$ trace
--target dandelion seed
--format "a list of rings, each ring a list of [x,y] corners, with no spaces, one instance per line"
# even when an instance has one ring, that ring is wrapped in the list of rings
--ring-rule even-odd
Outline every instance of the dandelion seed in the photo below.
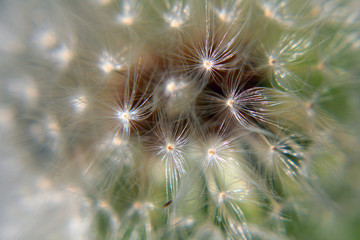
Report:
[[[213,168],[221,169],[227,167],[224,165],[230,165],[234,163],[234,159],[238,158],[237,154],[240,152],[237,149],[240,149],[235,146],[236,141],[232,134],[228,132],[227,128],[223,128],[215,132],[208,133],[205,129],[201,139],[198,151],[201,155],[200,159],[202,159],[202,167],[205,172],[209,171]]]
[[[269,62],[268,60],[269,66],[275,66],[273,65],[277,64],[277,60],[272,56],[271,55],[267,58],[269,58]]]
[[[123,86],[120,93],[116,93],[116,98],[112,106],[112,114],[111,118],[115,120],[117,130],[123,138],[128,138],[132,130],[138,133],[140,127],[144,121],[146,119],[151,115],[152,111],[152,105],[150,99],[152,96],[153,92],[149,92],[149,87],[151,83],[151,78],[149,81],[147,86],[143,89],[139,89],[139,82],[142,74],[140,69],[136,69],[134,73],[130,72],[130,69],[124,80]]]
[[[117,22],[121,23],[121,24],[129,26],[132,25],[137,18],[139,14],[140,8],[141,5],[138,2],[138,0],[126,0],[122,1],[122,9],[121,11],[116,17]]]
[[[286,35],[281,38],[279,43],[276,48],[269,52],[266,52],[267,64],[269,71],[270,76],[269,77],[273,85],[277,85],[286,90],[290,91],[294,91],[302,89],[306,86],[306,83],[296,74],[289,70],[290,67],[295,64],[298,64],[304,61],[302,58],[308,51],[311,45],[311,42],[305,39],[295,40],[294,36]]]
[[[63,44],[58,47],[51,52],[51,58],[62,68],[67,66],[72,59],[73,57],[73,53],[71,49],[67,46]]]
[[[174,80],[176,79],[170,78],[169,79],[165,84],[166,85],[165,90],[165,95],[177,98],[177,96],[182,95],[183,95],[183,90],[187,89],[188,85],[185,81],[180,81],[182,80],[180,77],[178,81]]]
[[[127,109],[121,109],[116,112],[117,116],[120,121],[122,128],[123,131],[128,134],[129,133],[132,126],[134,126],[135,122],[135,121],[140,120],[141,114],[141,113],[139,114],[136,110],[130,111]]]
[[[48,50],[56,47],[57,44],[58,46],[59,40],[55,32],[51,30],[46,30],[44,31],[43,31],[34,36],[34,43],[40,48],[45,49],[43,50]]]
[[[39,99],[39,90],[37,85],[35,81],[37,81],[36,80],[29,76],[22,76],[20,77],[10,78],[8,84],[7,89],[11,95],[12,95],[18,99],[24,104],[30,106],[35,106]]]
[[[293,19],[286,15],[281,15],[281,13],[284,14],[284,8],[285,8],[288,1],[282,1],[277,0],[273,1],[262,1],[261,7],[262,7],[264,12],[264,16],[272,19],[279,23],[284,25],[287,26],[291,26],[293,23],[294,25]]]
[[[115,56],[115,57],[110,55],[107,51],[104,51],[101,56],[99,60],[99,66],[102,71],[107,74],[115,70],[122,70],[126,65],[126,61],[124,57],[123,57],[119,55],[123,54],[124,50]]]
[[[61,146],[61,143],[60,145],[62,139],[60,126],[56,120],[53,116],[46,116],[42,119],[41,119],[37,122],[33,123],[30,127],[29,132],[32,137],[37,143],[46,147],[52,151],[54,151],[58,150]]]
[[[308,27],[317,23],[321,20],[324,16],[319,13],[314,15],[314,12],[317,8],[317,6],[313,4],[318,4],[318,1],[304,1],[300,3],[296,1],[282,0],[258,0],[257,2],[263,11],[265,17],[270,19],[276,23],[287,28],[301,28]],[[321,2],[323,3],[319,5],[324,5],[326,2]]]
[[[114,107],[115,117],[118,121],[119,125],[119,131],[125,136],[123,137],[127,137],[129,136],[131,131],[134,130],[134,131],[138,131],[138,129],[139,123],[148,118],[150,113],[151,113],[151,105],[147,102],[146,98],[145,100],[139,100],[139,102],[127,102],[121,103],[117,106]]]
[[[80,113],[84,112],[85,108],[86,110],[87,104],[87,100],[86,96],[79,94],[80,95],[76,96],[71,100],[73,108],[74,108],[75,112]]]
[[[357,53],[356,48],[359,41],[356,34],[352,34],[350,35],[345,32],[341,30],[341,31],[335,33],[335,35],[329,40],[324,45],[320,54],[317,66],[320,71],[328,78],[336,80],[338,83],[340,78],[343,81],[347,81],[347,79],[351,79],[351,74],[348,74],[358,68],[357,61],[346,61],[346,59],[357,59]],[[340,61],[338,60],[343,59]]]
[[[247,228],[245,217],[243,212],[239,204],[247,199],[251,191],[250,183],[251,181],[249,177],[245,175],[240,166],[235,163],[224,165],[223,169],[214,169],[206,174],[206,178],[208,187],[214,203],[215,204],[214,215],[216,222],[226,229],[226,233],[230,236],[230,239],[245,239],[249,238],[250,234]]]
[[[217,119],[222,119],[223,123],[227,123],[230,121],[234,121],[238,123],[243,127],[248,128],[256,127],[256,124],[270,124],[274,126],[279,126],[279,122],[281,119],[280,113],[284,113],[292,107],[294,107],[295,103],[290,96],[280,91],[268,88],[257,87],[244,90],[242,89],[243,81],[241,84],[241,76],[234,77],[236,78],[230,77],[228,83],[224,82],[222,88],[223,94],[214,93],[210,93],[202,96],[200,110],[204,110],[204,113],[209,114]]]
[[[229,23],[232,23],[238,19],[244,9],[245,3],[247,1],[239,0],[225,0],[218,4],[221,6],[214,6],[215,10],[216,13],[221,21]]]
[[[191,112],[193,110],[193,106],[195,102],[197,97],[201,90],[198,84],[193,81],[189,76],[175,76],[175,74],[170,76],[164,76],[163,78],[165,81],[159,85],[159,86],[155,91],[153,99],[156,106],[159,109],[165,110],[170,116],[176,116]]]
[[[135,201],[130,209],[126,213],[122,221],[119,229],[117,235],[117,239],[124,239],[129,237],[129,239],[140,239],[141,237],[150,238],[152,235],[152,226],[150,220],[150,213],[154,208],[153,203],[149,202],[139,201]]]
[[[74,43],[74,39],[70,33],[65,37],[59,34],[58,27],[50,27],[43,24],[40,28],[35,31],[32,37],[31,41],[35,46],[39,50],[40,50],[44,57],[57,65],[58,68],[62,69],[68,66],[68,65],[74,56],[73,47]]]
[[[190,7],[188,3],[186,3],[182,0],[178,0],[171,4],[169,0],[165,2],[167,10],[166,11],[163,15],[164,20],[168,23],[171,28],[178,28],[182,26],[188,19],[190,16]]]
[[[229,170],[230,167],[236,169],[231,172],[226,174],[231,174],[226,177],[229,182],[225,183],[223,182],[218,185],[211,181],[222,181],[217,174],[220,172],[213,173],[209,173],[214,175],[207,178],[208,179],[208,183],[215,201],[219,206],[223,206],[226,202],[231,200],[239,202],[245,200],[250,193],[250,189],[248,183],[245,182],[245,179],[242,179],[243,176],[239,175],[238,177],[233,175],[238,169],[240,167],[234,164],[227,166],[223,169],[219,171]],[[239,171],[238,173],[242,174]]]
[[[187,146],[189,142],[190,138],[189,130],[186,125],[180,124],[182,123],[177,121],[172,123],[162,122],[155,130],[153,139],[149,147],[152,152],[154,152],[159,160],[164,163],[165,167],[165,180],[167,184],[166,190],[168,199],[175,199],[175,195],[177,193],[181,178],[186,174],[186,162],[185,157]]]
[[[194,32],[194,38],[188,39],[186,34],[185,39],[185,44],[181,45],[179,49],[181,52],[178,54],[182,62],[183,70],[190,72],[194,77],[199,79],[205,86],[210,79],[217,81],[220,81],[221,73],[239,68],[236,56],[240,51],[245,49],[245,41],[242,33],[244,32],[245,24],[234,30],[233,25],[227,26],[217,26],[215,21],[213,19],[213,14],[208,3],[205,6],[205,16],[201,16],[201,23],[204,24],[204,30],[200,31]]]
[[[301,136],[295,134],[288,136],[276,136],[272,134],[268,134],[266,135],[262,135],[263,140],[266,145],[262,150],[260,149],[257,150],[258,153],[262,153],[261,158],[264,162],[262,163],[266,164],[266,169],[271,170],[268,174],[274,174],[278,175],[283,172],[294,180],[299,174],[305,176],[305,174],[301,168],[303,161],[304,156],[302,147],[297,141],[301,141]],[[261,148],[263,146],[258,146]]]

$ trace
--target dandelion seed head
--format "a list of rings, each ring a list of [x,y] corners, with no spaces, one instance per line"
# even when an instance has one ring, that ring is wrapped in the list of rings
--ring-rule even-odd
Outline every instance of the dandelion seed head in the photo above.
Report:
[[[343,122],[352,126],[355,115],[351,108],[359,103],[354,96],[346,94],[357,76],[356,59],[360,43],[357,30],[359,13],[349,14],[348,3],[340,0],[308,0],[304,2],[293,0],[208,0],[200,1],[178,0],[88,0],[94,4],[88,7],[86,1],[46,3],[37,0],[34,6],[26,1],[0,4],[12,6],[8,12],[4,7],[0,31],[4,35],[0,49],[5,54],[1,60],[5,77],[18,71],[33,75],[34,82],[5,80],[5,110],[0,103],[0,128],[6,130],[10,123],[17,136],[29,138],[41,165],[44,157],[52,159],[50,173],[58,170],[57,161],[84,192],[91,203],[87,207],[95,218],[88,227],[97,238],[137,239],[158,238],[194,238],[231,239],[274,238],[287,233],[288,224],[279,219],[272,219],[271,214],[278,215],[283,211],[296,217],[301,204],[311,202],[313,194],[319,192],[319,198],[328,197],[319,189],[324,182],[317,178],[318,164],[336,157],[324,152],[329,148],[339,144],[340,161],[345,161],[347,149],[357,145],[353,139],[349,140],[338,126],[342,122],[331,119],[341,104],[350,115]],[[7,47],[14,41],[24,42],[21,51],[11,52]],[[47,190],[54,186],[47,181],[36,181],[36,188]],[[290,198],[295,203],[278,210],[276,204],[285,204]],[[12,10],[20,6],[24,8],[19,14],[12,14]],[[294,137],[296,131],[312,139]],[[243,202],[254,204],[242,212]],[[298,183],[289,186],[287,175]],[[315,91],[315,100],[307,101]],[[37,24],[51,24],[37,29]],[[329,85],[337,89],[323,90]],[[279,234],[265,235],[274,230]],[[72,33],[77,41],[68,38]],[[67,167],[61,160],[66,157]],[[319,91],[326,91],[324,98]],[[8,15],[15,15],[7,21]]]

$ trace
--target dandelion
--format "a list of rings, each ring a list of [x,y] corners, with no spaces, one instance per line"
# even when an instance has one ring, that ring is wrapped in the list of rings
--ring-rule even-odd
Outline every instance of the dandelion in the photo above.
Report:
[[[190,139],[190,134],[187,124],[183,125],[180,118],[179,120],[173,123],[169,123],[165,122],[161,125],[156,128],[154,133],[155,135],[150,148],[157,156],[161,162],[164,162],[165,166],[166,195],[170,201],[174,196],[177,193],[181,178],[183,178],[187,172],[186,159],[186,148],[189,143]]]
[[[358,3],[352,0],[254,0],[161,0],[19,1],[0,1],[0,102],[0,143],[16,142],[0,146],[6,150],[0,165],[9,193],[1,202],[10,209],[34,209],[48,222],[49,211],[42,212],[42,202],[60,205],[67,199],[75,205],[66,225],[62,221],[55,224],[70,226],[67,233],[47,235],[45,224],[40,224],[43,238],[108,239],[259,239],[351,238],[357,230],[349,223],[356,223],[359,209],[355,207],[353,198],[357,193],[359,130],[359,55],[360,45]],[[18,222],[34,222],[25,214],[6,211],[0,224],[0,238],[31,238],[39,235],[14,229]],[[31,175],[44,176],[22,186],[11,185]],[[32,198],[29,185],[47,193]],[[66,194],[53,190],[68,189]],[[35,231],[39,222],[30,227]],[[74,193],[77,201],[70,197]]]

